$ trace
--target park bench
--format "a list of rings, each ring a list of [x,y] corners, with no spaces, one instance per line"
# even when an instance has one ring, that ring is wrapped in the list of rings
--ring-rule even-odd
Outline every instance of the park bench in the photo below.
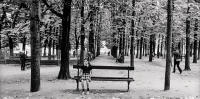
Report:
[[[30,60],[31,62],[31,57],[26,56],[25,66],[29,66],[29,68],[31,63]],[[17,53],[16,56],[10,56],[10,59],[16,60],[20,60],[20,64],[21,64],[21,60],[19,55]]]
[[[131,71],[129,70],[134,70],[134,67],[124,66],[93,66],[91,67],[93,71],[93,69],[111,70],[127,70],[128,74],[128,76],[126,77],[101,77],[91,76],[91,80],[94,81],[126,81],[128,83],[128,87],[127,91],[129,91],[129,88],[130,82],[134,81],[134,79],[130,77],[129,72]],[[79,69],[82,67],[79,65],[73,65],[73,68],[78,69],[77,76],[73,76],[75,77],[72,79],[75,79],[77,84],[77,90],[79,90],[79,84],[81,76],[79,72]]]

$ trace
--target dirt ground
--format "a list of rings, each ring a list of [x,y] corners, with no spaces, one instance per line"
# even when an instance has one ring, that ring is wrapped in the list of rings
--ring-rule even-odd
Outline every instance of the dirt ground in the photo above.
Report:
[[[90,95],[81,95],[81,91],[76,91],[76,82],[73,80],[60,80],[56,79],[59,71],[59,66],[41,66],[40,70],[41,76],[41,82],[40,91],[32,93],[30,91],[30,69],[23,71],[20,70],[20,65],[18,64],[12,65],[0,64],[0,98],[3,99],[200,99],[200,60],[197,64],[191,63],[191,71],[184,71],[181,75],[177,69],[176,73],[171,73],[171,86],[169,91],[164,91],[164,85],[165,63],[165,59],[161,58],[159,59],[155,58],[152,62],[148,62],[148,57],[143,57],[143,59],[135,59],[135,70],[130,72],[131,76],[135,81],[130,84],[130,91],[126,93],[127,87],[127,82],[112,82],[92,81],[90,84]],[[130,62],[129,57],[126,57],[124,64],[119,63],[115,63],[115,60],[110,56],[104,56],[97,57],[92,63],[94,65],[104,65],[129,66]],[[111,70],[93,70],[91,75],[102,76],[127,76],[127,71]],[[77,71],[70,66],[70,73],[72,77],[76,75]],[[183,70],[184,68],[184,60],[180,65]]]

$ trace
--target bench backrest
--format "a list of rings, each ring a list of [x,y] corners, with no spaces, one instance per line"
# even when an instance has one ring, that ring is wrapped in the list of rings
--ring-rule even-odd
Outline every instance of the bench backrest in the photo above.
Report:
[[[94,65],[96,66],[91,66],[93,70],[94,69],[107,69],[120,70],[134,70],[134,67],[126,66],[98,66]],[[77,69],[81,67],[82,66],[77,65],[73,65],[73,68],[77,68]]]

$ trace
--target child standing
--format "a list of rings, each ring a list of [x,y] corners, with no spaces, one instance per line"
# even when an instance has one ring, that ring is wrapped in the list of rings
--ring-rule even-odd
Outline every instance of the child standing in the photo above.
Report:
[[[86,94],[89,94],[89,83],[91,80],[91,74],[90,76],[91,72],[91,68],[92,69],[90,64],[88,60],[86,58],[84,61],[84,66],[81,67],[82,71],[81,70],[82,74],[81,78],[80,82],[81,80],[82,90],[82,94],[86,93],[85,92],[84,86],[84,82],[85,82],[87,87],[87,91]]]

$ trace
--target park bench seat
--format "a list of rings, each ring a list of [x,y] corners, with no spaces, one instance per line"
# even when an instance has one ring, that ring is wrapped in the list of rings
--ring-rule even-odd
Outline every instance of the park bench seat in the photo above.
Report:
[[[130,82],[135,80],[133,78],[123,77],[91,77],[91,80],[96,81],[130,81]],[[76,80],[79,80],[81,76],[74,76],[75,81]]]
[[[134,70],[134,67],[126,66],[100,66],[94,65],[96,66],[91,66],[92,70],[95,69],[110,70],[127,70],[128,72],[128,77],[100,77],[92,76],[91,79],[93,81],[126,81],[128,84],[128,90],[126,91],[129,91],[129,86],[130,82],[134,81],[134,79],[130,77],[129,76],[129,72],[130,70]],[[77,86],[77,90],[79,90],[79,84],[81,76],[79,73],[79,69],[81,69],[81,66],[79,65],[73,65],[73,66],[74,69],[78,69],[78,73],[76,77],[75,75],[73,79],[76,80]]]

